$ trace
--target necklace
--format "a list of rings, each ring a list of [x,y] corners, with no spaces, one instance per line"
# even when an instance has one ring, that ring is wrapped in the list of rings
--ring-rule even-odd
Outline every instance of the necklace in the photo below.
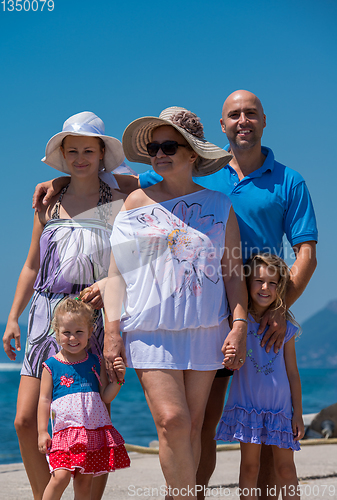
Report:
[[[263,315],[261,316],[253,312],[250,312],[251,316],[252,316],[256,323],[260,323],[263,316]]]
[[[61,350],[59,353],[62,357],[61,361],[64,361],[66,363],[71,364],[79,362],[85,360],[87,355],[88,354],[84,353],[84,356],[79,359],[73,360],[69,360],[64,354]]]

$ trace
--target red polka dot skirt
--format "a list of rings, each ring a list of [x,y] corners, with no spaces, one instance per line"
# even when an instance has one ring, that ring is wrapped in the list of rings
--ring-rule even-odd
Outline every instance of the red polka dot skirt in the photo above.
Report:
[[[79,469],[79,472],[83,474],[92,474],[96,476],[119,469],[129,467],[130,465],[130,460],[124,445],[124,440],[117,430],[111,426],[92,430],[85,429],[84,427],[76,428],[68,428],[60,431],[53,436],[51,449],[49,455],[49,463],[51,472],[58,469],[66,469],[72,471]]]

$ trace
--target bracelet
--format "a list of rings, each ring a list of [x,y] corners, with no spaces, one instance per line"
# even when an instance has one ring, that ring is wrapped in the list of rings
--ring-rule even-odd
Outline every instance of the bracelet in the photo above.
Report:
[[[233,323],[237,321],[242,321],[248,324],[248,323],[247,319],[241,318],[235,318],[237,319],[233,319],[232,322]]]
[[[125,384],[125,379],[121,380],[123,381],[117,380],[117,384],[121,386]]]

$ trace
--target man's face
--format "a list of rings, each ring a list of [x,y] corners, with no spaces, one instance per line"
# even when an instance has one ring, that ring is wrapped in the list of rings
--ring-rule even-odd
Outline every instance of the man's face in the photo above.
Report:
[[[237,91],[230,95],[224,103],[222,118],[220,121],[223,132],[226,133],[227,137],[232,149],[236,147],[240,149],[250,149],[257,144],[261,145],[261,138],[263,134],[263,130],[266,125],[266,118],[264,114],[262,106],[258,98],[253,94],[247,91]]]

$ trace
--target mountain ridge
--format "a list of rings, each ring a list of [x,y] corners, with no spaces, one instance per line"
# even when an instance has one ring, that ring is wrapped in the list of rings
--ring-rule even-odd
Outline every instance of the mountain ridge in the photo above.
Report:
[[[332,300],[325,307],[303,322],[301,326],[303,331],[296,343],[297,363],[300,368],[337,368],[337,300]]]

